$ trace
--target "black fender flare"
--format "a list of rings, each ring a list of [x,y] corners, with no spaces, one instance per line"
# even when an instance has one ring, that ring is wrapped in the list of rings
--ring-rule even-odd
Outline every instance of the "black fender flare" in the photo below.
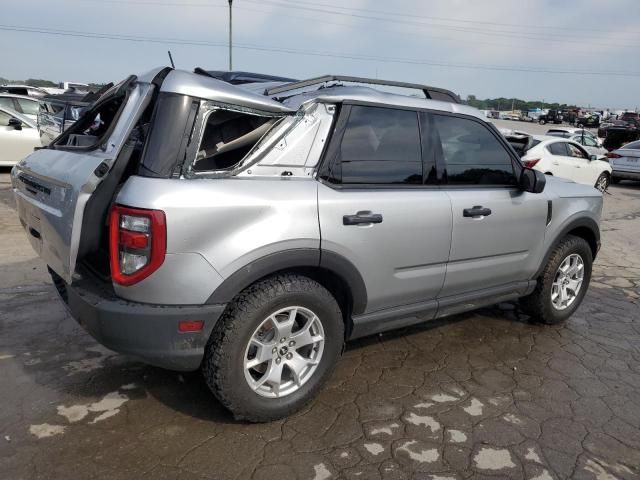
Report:
[[[267,255],[255,260],[244,266],[226,278],[215,290],[207,300],[205,304],[225,304],[231,302],[236,295],[252,284],[261,279],[285,270],[308,268],[328,271],[341,278],[348,287],[352,301],[352,314],[358,314],[364,312],[367,302],[367,295],[365,283],[358,269],[347,259],[341,255],[327,250],[301,248],[284,250]]]
[[[537,279],[542,273],[553,251],[558,245],[562,239],[568,235],[572,231],[579,228],[586,228],[593,234],[595,241],[595,247],[591,245],[593,252],[593,258],[594,260],[600,247],[600,231],[598,223],[594,219],[587,217],[582,217],[573,220],[563,227],[561,231],[556,236],[548,248],[544,255],[540,266],[533,277],[533,279]]]

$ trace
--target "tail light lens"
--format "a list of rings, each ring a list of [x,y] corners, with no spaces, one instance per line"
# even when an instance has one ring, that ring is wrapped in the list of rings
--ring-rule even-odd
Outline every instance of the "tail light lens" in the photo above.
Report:
[[[132,208],[116,205],[111,209],[110,220],[110,261],[111,275],[114,282],[126,286],[134,284],[142,280],[158,269],[164,261],[166,250],[166,224],[164,211]]]
[[[604,155],[608,158],[612,159],[621,158],[622,156],[613,152],[608,152]]]
[[[533,159],[523,160],[523,165],[528,168],[533,168],[540,160],[538,157],[537,159]]]

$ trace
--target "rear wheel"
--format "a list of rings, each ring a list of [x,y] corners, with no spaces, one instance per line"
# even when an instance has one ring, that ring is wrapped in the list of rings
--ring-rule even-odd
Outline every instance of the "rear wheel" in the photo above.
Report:
[[[555,248],[538,280],[534,292],[520,301],[525,312],[532,316],[536,320],[548,324],[558,324],[565,320],[574,313],[582,301],[590,282],[592,266],[592,253],[589,244],[582,238],[569,235]]]
[[[598,178],[595,184],[595,188],[601,192],[604,193],[608,187],[610,182],[610,178],[608,174],[606,173],[602,173]]]
[[[230,410],[236,418],[257,422],[271,421],[293,413],[310,401],[333,369],[341,353],[344,341],[344,325],[340,309],[334,297],[319,283],[301,275],[285,274],[260,281],[244,290],[234,301],[213,332],[205,353],[202,370],[207,384],[222,404]]]

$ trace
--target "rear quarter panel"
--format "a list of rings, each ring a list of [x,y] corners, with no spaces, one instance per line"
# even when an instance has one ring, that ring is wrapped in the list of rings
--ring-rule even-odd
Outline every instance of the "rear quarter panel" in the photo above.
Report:
[[[205,302],[222,281],[241,268],[264,256],[285,250],[301,248],[320,248],[320,235],[317,207],[317,183],[310,179],[272,177],[208,179],[156,179],[134,176],[129,178],[116,199],[119,204],[141,208],[157,209],[165,212],[167,227],[167,261],[153,274],[139,283],[128,287],[116,286],[116,293],[124,298],[140,302],[172,304],[200,304]]]

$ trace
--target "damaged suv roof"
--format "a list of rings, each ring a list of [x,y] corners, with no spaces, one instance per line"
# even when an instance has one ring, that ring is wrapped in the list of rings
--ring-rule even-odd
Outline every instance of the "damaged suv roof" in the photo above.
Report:
[[[466,114],[485,120],[484,116],[475,108],[455,103],[388,92],[367,86],[335,84],[327,86],[323,84],[315,89],[299,92],[293,91],[288,95],[277,94],[272,96],[266,96],[265,83],[249,83],[237,86],[203,75],[181,70],[171,70],[162,84],[161,91],[188,95],[230,105],[235,105],[262,112],[276,114],[292,114],[304,103],[310,101],[337,103],[345,101],[368,102],[380,104],[414,108],[424,108],[442,111]],[[286,83],[275,82],[268,86],[287,85]],[[141,77],[142,82],[151,75]]]

